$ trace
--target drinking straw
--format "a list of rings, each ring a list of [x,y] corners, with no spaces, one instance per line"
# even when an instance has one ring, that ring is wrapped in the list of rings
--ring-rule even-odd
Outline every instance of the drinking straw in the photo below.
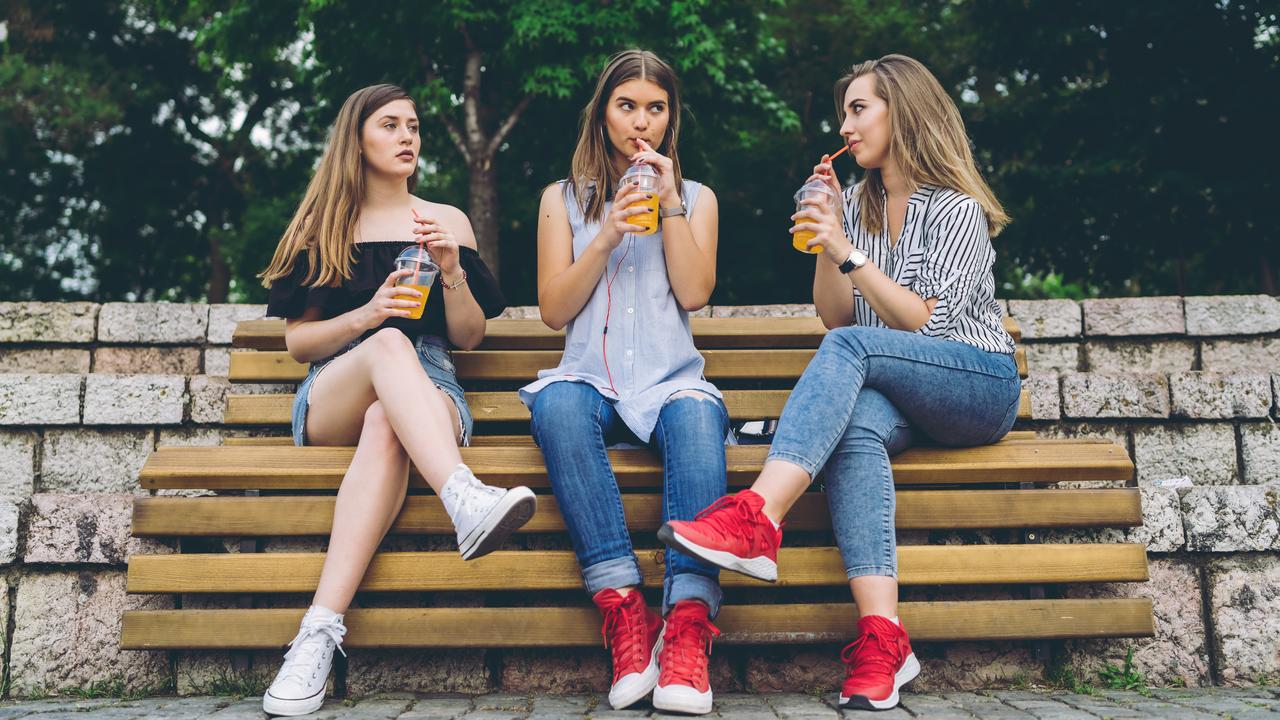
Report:
[[[419,283],[420,257],[424,250],[422,235],[418,234],[418,256],[415,261],[415,266],[413,280],[413,285],[418,287]],[[415,219],[420,219],[420,216],[416,213],[416,209],[411,208],[411,211]]]
[[[833,154],[825,156],[828,161],[833,160],[840,155],[848,150],[848,145],[844,145],[837,151]]]

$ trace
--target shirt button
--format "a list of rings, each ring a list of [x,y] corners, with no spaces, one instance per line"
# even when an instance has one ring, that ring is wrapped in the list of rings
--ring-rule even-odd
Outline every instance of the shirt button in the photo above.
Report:
[[[634,308],[629,307],[628,309],[627,307],[627,312],[630,314],[634,313]]]
[[[634,272],[634,266],[629,266],[628,268],[628,272]]]
[[[626,355],[629,357],[633,355],[633,351],[629,349],[629,350],[626,351]]]

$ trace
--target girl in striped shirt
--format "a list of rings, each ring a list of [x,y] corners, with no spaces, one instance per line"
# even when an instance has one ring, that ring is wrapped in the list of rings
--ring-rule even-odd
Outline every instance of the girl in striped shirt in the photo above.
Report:
[[[992,238],[1009,219],[977,170],[958,109],[931,73],[919,62],[898,54],[855,65],[834,87],[842,134],[855,161],[866,170],[863,181],[843,191],[826,156],[809,179],[823,180],[843,203],[840,210],[813,199],[804,200],[791,231],[812,230],[809,248],[821,247],[813,284],[814,304],[830,331],[786,403],[764,469],[752,488],[722,499],[692,522],[668,522],[658,535],[671,546],[733,570],[775,581],[782,518],[822,469],[835,533],[859,616],[857,636],[841,655],[847,670],[840,696],[842,707],[884,709],[898,704],[898,689],[921,669],[898,617],[894,486],[889,458],[920,440],[953,446],[989,445],[1004,437],[1015,421],[1021,391],[1012,338],[1005,332],[994,291]]]

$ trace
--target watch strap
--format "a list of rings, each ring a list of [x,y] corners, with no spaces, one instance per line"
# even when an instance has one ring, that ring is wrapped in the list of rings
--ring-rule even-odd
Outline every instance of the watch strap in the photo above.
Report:
[[[686,214],[686,207],[682,204],[677,208],[659,208],[658,214],[660,218],[670,217],[684,215]]]

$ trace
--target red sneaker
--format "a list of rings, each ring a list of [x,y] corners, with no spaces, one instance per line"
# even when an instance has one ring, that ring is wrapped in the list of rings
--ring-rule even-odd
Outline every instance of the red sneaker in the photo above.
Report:
[[[694,600],[684,600],[677,603],[668,616],[660,658],[661,674],[653,693],[653,705],[656,709],[693,714],[706,714],[712,710],[713,696],[709,683],[708,666],[712,638],[721,633],[708,619],[708,606]]]
[[[860,635],[842,651],[841,659],[847,666],[839,700],[841,708],[877,709],[891,709],[899,703],[899,688],[919,674],[920,666],[911,648],[907,633],[901,626],[882,616],[868,616],[861,619],[858,624]]]
[[[731,496],[723,497],[697,515],[694,521],[671,521],[663,525],[658,534],[659,539],[671,548],[727,569],[770,582],[777,581],[777,554],[783,534],[762,511],[764,500],[760,495],[748,489]]]
[[[625,596],[610,588],[597,593],[592,599],[604,616],[602,631],[606,647],[611,648],[614,673],[608,700],[614,709],[622,709],[638,701],[650,692],[658,681],[659,671],[658,656],[662,646],[663,619],[647,607],[641,593],[635,589]]]

